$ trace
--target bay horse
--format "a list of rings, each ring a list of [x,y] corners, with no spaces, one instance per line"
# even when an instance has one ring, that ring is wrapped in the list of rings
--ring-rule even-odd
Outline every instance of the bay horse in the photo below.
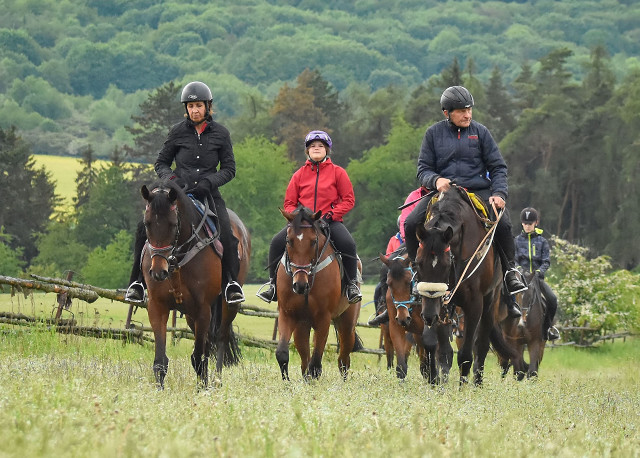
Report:
[[[467,384],[473,360],[474,384],[482,385],[485,360],[491,343],[498,354],[517,362],[518,357],[515,351],[508,346],[495,319],[499,307],[506,315],[506,305],[501,302],[501,292],[503,272],[499,257],[495,251],[486,225],[490,225],[488,218],[481,219],[476,210],[467,191],[453,184],[448,191],[439,193],[428,209],[426,222],[417,226],[416,232],[419,242],[416,260],[420,282],[417,289],[422,296],[422,316],[425,322],[425,329],[452,316],[454,312],[454,304],[462,309],[464,316],[464,336],[457,357],[461,384]]]
[[[411,347],[406,348],[407,334],[413,335],[420,363],[420,372],[432,385],[448,379],[448,375],[453,361],[453,349],[450,342],[452,331],[451,321],[445,322],[439,322],[425,331],[424,321],[421,315],[421,302],[414,297],[413,292],[415,273],[407,256],[395,256],[391,258],[382,254],[378,257],[388,268],[387,280],[386,305],[390,319],[388,324],[390,336],[397,356],[396,376],[402,380],[407,376],[408,358]]]
[[[322,226],[324,222],[320,220],[321,212],[313,212],[308,208],[300,206],[293,212],[280,211],[287,220],[286,251],[278,267],[277,276],[278,322],[280,336],[276,351],[276,356],[283,380],[289,380],[288,368],[289,360],[289,344],[292,334],[296,349],[301,359],[301,370],[304,379],[317,378],[322,374],[322,360],[331,323],[335,326],[339,342],[338,366],[343,378],[346,379],[350,364],[350,353],[361,348],[362,344],[355,330],[360,311],[361,302],[350,304],[345,296],[341,278],[341,267],[338,260],[338,256]],[[310,329],[314,330],[313,355],[310,351]]]
[[[149,187],[142,185],[141,193],[146,202],[144,221],[147,239],[142,255],[141,266],[148,292],[147,312],[155,340],[155,356],[153,370],[158,388],[163,389],[169,361],[166,355],[166,340],[167,322],[171,311],[176,310],[184,314],[188,325],[194,333],[195,339],[191,362],[197,376],[200,388],[208,387],[208,359],[211,353],[217,358],[216,370],[220,372],[223,366],[236,364],[241,354],[232,327],[232,323],[237,313],[237,307],[229,306],[222,294],[222,268],[221,257],[213,246],[220,244],[216,235],[206,231],[204,216],[197,212],[193,200],[170,180],[162,180]],[[239,217],[234,212],[229,211],[232,230],[239,242],[238,251],[240,262],[239,282],[243,283],[247,273],[251,250],[251,243],[249,234]]]
[[[543,325],[548,303],[542,291],[541,279],[533,273],[525,273],[525,278],[528,284],[528,289],[522,293],[518,294],[518,301],[521,305],[522,311],[522,317],[515,318],[507,316],[501,323],[502,330],[507,341],[514,346],[519,355],[524,355],[525,344],[529,355],[529,363],[518,361],[514,362],[500,358],[500,363],[503,369],[503,376],[507,374],[509,368],[513,363],[514,374],[518,380],[523,380],[526,371],[527,378],[536,377],[543,357],[546,344],[543,334],[544,330]]]

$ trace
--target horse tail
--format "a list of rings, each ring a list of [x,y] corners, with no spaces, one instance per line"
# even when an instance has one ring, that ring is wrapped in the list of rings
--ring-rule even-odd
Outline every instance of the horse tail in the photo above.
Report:
[[[210,354],[217,358],[218,342],[218,336],[221,331],[222,315],[222,297],[218,296],[211,306],[212,311],[210,325],[208,335]],[[237,337],[233,330],[231,322],[228,329],[228,341],[224,343],[225,347],[223,357],[223,365],[228,367],[239,364],[241,356],[241,351],[239,346]]]
[[[512,360],[518,356],[516,350],[509,345],[505,339],[501,329],[498,324],[494,324],[491,329],[489,337],[491,345],[496,353],[501,357],[508,360]]]

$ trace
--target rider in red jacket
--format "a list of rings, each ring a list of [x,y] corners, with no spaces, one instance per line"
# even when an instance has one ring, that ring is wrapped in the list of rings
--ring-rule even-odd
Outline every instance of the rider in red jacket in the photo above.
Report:
[[[346,171],[341,167],[333,163],[329,157],[332,145],[331,139],[325,131],[312,131],[305,137],[307,160],[303,166],[294,173],[286,190],[284,202],[284,211],[292,212],[302,205],[315,212],[320,210],[323,218],[329,227],[331,240],[342,255],[342,260],[347,278],[346,294],[350,303],[359,302],[362,297],[357,282],[357,261],[356,244],[343,222],[343,216],[354,207],[355,199],[352,185]],[[268,303],[276,299],[276,275],[278,263],[285,251],[287,226],[272,238],[269,253],[269,263],[270,281],[267,289],[258,291],[257,296]]]

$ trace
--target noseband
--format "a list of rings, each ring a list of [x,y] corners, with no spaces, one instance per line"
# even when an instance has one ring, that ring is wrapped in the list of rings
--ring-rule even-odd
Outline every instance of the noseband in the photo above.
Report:
[[[319,246],[319,230],[314,224],[301,224],[299,228],[313,228],[316,236],[315,255],[308,264],[301,265],[295,263],[290,260],[288,249],[286,249],[281,262],[283,263],[286,273],[292,278],[299,273],[305,273],[311,280],[311,288],[315,279],[315,274],[323,269],[331,263],[336,257],[335,253],[333,253],[320,262],[320,260],[329,246],[329,237],[327,236],[321,250]],[[287,223],[288,228],[292,227],[291,223]]]

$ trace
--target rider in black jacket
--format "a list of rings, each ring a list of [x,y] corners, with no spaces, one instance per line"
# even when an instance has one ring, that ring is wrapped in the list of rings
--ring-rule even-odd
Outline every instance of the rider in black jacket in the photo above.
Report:
[[[202,202],[208,200],[209,207],[218,217],[220,225],[220,240],[224,248],[223,263],[223,282],[226,300],[230,304],[236,304],[244,301],[244,294],[237,280],[239,265],[237,250],[238,241],[232,233],[228,214],[219,187],[232,180],[236,172],[235,160],[229,131],[222,125],[212,120],[212,95],[208,85],[197,81],[188,84],[184,87],[181,96],[181,102],[185,105],[186,119],[172,127],[155,163],[155,170],[159,177],[173,180],[186,191]],[[145,294],[140,283],[140,268],[139,264],[140,252],[136,252],[131,278],[132,284],[127,292],[126,299],[133,300],[142,300]],[[170,169],[175,160],[176,170]],[[136,240],[136,247],[141,246]]]

